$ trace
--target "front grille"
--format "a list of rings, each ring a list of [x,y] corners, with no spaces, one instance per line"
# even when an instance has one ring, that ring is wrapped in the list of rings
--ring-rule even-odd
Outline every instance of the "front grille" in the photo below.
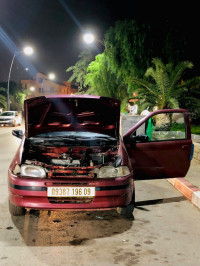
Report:
[[[64,185],[71,186],[75,186],[73,185],[78,186],[76,185],[80,186],[84,186],[89,184],[85,182],[86,183],[81,182],[80,184],[80,182],[76,183],[72,182],[74,183],[70,182],[51,182],[53,183],[49,185],[58,186],[66,186]]]
[[[48,197],[49,202],[52,204],[78,204],[91,203],[93,200],[93,198],[82,198],[78,197],[80,198],[68,197],[52,197],[54,198]]]
[[[93,178],[93,176],[79,175],[73,175],[59,174],[60,175],[55,174],[57,175],[52,175],[53,178]]]
[[[52,171],[48,173],[49,178],[89,178],[87,179],[93,178],[95,177],[95,173],[92,172],[91,169],[72,169],[68,168],[70,169],[58,169],[52,170]]]

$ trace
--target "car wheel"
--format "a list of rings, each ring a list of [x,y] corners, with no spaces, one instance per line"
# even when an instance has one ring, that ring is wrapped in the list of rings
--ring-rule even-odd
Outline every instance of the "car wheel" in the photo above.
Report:
[[[9,210],[11,215],[16,216],[21,216],[25,214],[25,208],[23,207],[17,206],[12,203],[11,202],[9,198]]]
[[[118,213],[122,216],[129,219],[134,219],[133,213],[135,204],[135,189],[133,192],[132,199],[130,204],[122,207],[118,207],[117,210]]]

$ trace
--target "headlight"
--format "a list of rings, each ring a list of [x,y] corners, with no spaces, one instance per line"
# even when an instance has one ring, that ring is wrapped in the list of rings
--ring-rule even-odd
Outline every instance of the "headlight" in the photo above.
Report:
[[[105,166],[100,168],[98,173],[97,176],[99,178],[111,178],[122,177],[126,176],[130,174],[130,171],[128,167],[126,166],[121,166],[116,168],[112,166]]]
[[[40,167],[41,166],[29,165],[21,165],[21,176],[27,177],[31,177],[42,178],[46,177],[46,172],[45,172],[44,168]]]

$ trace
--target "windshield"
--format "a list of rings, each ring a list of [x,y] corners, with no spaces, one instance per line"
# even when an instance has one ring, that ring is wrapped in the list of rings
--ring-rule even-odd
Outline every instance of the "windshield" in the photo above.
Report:
[[[14,112],[3,112],[0,116],[14,116]]]

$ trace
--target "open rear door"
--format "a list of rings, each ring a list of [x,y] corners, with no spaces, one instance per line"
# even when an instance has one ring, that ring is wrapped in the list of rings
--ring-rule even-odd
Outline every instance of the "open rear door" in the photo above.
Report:
[[[124,142],[133,168],[134,178],[136,180],[181,177],[185,177],[190,166],[190,162],[192,157],[193,147],[191,139],[190,123],[187,110],[177,109],[176,110],[170,109],[153,112],[140,121],[123,136]]]

